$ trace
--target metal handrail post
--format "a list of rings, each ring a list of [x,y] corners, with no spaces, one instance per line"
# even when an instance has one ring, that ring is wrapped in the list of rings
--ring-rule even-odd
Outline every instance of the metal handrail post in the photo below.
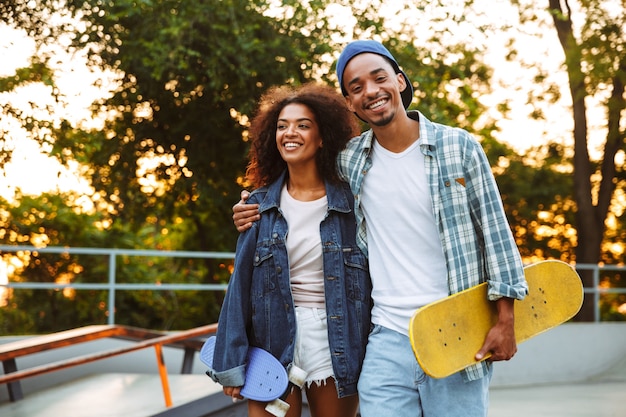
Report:
[[[109,267],[108,280],[109,284],[108,303],[108,325],[115,325],[115,295],[116,287],[115,289],[116,279],[116,253],[113,251],[109,253]]]
[[[600,320],[600,286],[599,288],[600,282],[599,276],[600,274],[600,269],[597,267],[593,267],[593,276],[594,298],[594,307],[595,305],[594,314],[594,322],[599,324]]]

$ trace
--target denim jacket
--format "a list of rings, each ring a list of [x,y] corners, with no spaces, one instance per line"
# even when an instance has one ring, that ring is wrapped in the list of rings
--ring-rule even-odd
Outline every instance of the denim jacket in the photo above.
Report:
[[[245,358],[249,346],[261,347],[274,355],[288,370],[293,364],[296,330],[296,317],[290,285],[289,262],[285,241],[289,227],[279,207],[281,189],[287,176],[286,172],[271,185],[252,191],[248,203],[258,203],[261,219],[238,237],[234,266],[219,319],[213,367],[206,373],[215,381],[224,386],[242,386],[245,379]],[[353,197],[347,183],[333,184],[326,182],[328,206],[326,215],[320,226],[323,255],[325,298],[330,349],[336,386],[339,397],[355,394],[370,327],[371,285],[366,258],[356,244],[356,227]]]

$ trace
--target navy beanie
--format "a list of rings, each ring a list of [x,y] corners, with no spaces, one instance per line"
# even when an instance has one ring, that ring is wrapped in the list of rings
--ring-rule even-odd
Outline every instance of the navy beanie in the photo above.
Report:
[[[390,63],[396,73],[401,73],[405,78],[407,86],[401,93],[402,99],[405,109],[411,104],[413,97],[413,88],[411,83],[407,76],[399,67],[398,63],[388,50],[379,42],[372,40],[358,40],[350,43],[346,46],[340,55],[336,67],[336,71],[341,89],[344,96],[348,95],[343,83],[343,74],[348,63],[354,56],[364,53],[372,53],[380,55],[386,58]]]

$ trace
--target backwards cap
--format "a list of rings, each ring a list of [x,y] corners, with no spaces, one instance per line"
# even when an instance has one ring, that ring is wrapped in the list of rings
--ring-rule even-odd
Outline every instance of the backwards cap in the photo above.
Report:
[[[407,87],[401,93],[402,99],[405,109],[411,104],[413,96],[413,87],[408,77],[400,68],[396,60],[386,48],[379,42],[372,40],[358,40],[350,43],[346,46],[340,55],[337,63],[336,70],[341,90],[344,96],[348,95],[343,83],[343,75],[346,67],[350,60],[357,55],[364,53],[372,53],[380,55],[387,59],[392,66],[395,72],[403,75],[406,81]]]

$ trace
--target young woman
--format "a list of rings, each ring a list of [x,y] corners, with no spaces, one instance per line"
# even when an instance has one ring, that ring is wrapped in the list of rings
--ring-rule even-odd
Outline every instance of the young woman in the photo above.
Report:
[[[360,131],[356,120],[345,104],[344,98],[329,87],[310,84],[296,88],[282,87],[270,89],[261,99],[258,112],[251,123],[249,134],[252,141],[247,178],[257,189],[251,193],[247,203],[259,204],[260,220],[240,236],[237,245],[234,269],[219,320],[213,366],[208,375],[224,386],[224,394],[237,398],[244,382],[246,353],[250,346],[260,347],[272,353],[287,369],[296,365],[308,374],[304,387],[312,415],[316,417],[337,417],[356,416],[358,405],[356,389],[370,326],[371,287],[366,258],[357,247],[353,197],[348,186],[338,179],[336,165],[337,153]],[[286,398],[291,407],[287,416],[301,416],[302,394],[296,387]],[[248,401],[249,416],[266,416],[265,403]]]

